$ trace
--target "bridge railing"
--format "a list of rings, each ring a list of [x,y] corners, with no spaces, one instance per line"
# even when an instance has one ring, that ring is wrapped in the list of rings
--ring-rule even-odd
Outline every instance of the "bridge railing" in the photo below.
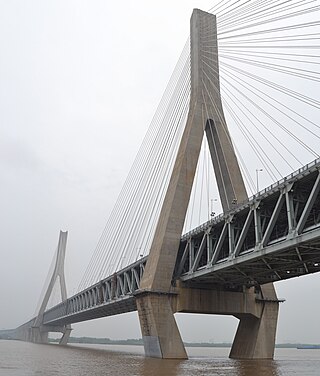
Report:
[[[207,275],[210,282],[226,286],[239,287],[244,285],[261,284],[289,278],[296,276],[318,272],[320,265],[320,253],[318,245],[320,238],[320,160],[318,159],[285,178],[254,196],[241,206],[202,225],[182,237],[177,261],[175,277],[185,281],[205,280]]]
[[[272,194],[276,191],[280,189],[289,181],[293,182],[297,180],[302,178],[307,171],[310,172],[320,169],[320,158],[317,159],[302,167],[280,180],[274,183],[248,198],[240,203],[235,203],[235,207],[226,212],[222,213],[208,221],[195,228],[184,234],[181,239],[183,241],[187,239],[192,237],[193,235],[203,231],[208,228],[224,220],[226,216],[230,215],[231,213],[240,211],[251,202],[252,202],[259,198],[259,199]]]

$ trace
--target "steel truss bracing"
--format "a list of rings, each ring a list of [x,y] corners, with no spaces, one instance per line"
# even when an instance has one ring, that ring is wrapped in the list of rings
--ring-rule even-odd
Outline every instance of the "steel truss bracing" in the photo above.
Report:
[[[145,257],[126,268],[102,280],[98,283],[86,289],[66,300],[60,304],[45,312],[43,320],[45,324],[50,324],[59,325],[62,323],[73,323],[92,319],[102,317],[133,311],[137,309],[134,296],[135,292],[140,288],[140,283],[144,270],[147,257]]]
[[[183,236],[181,242],[175,277],[189,283],[218,285],[224,288],[240,288],[244,285],[249,286],[258,285],[320,271],[320,160],[316,161],[268,188],[228,213],[210,221]]]

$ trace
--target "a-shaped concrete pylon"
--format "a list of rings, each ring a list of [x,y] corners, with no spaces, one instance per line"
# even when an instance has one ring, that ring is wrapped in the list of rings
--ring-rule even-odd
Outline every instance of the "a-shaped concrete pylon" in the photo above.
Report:
[[[166,358],[186,358],[187,356],[174,316],[175,312],[232,314],[241,320],[230,356],[237,358],[273,358],[278,308],[275,292],[272,285],[262,287],[259,293],[265,299],[259,299],[264,303],[256,303],[256,291],[249,289],[242,292],[219,291],[219,297],[216,290],[210,288],[198,289],[181,285],[177,287],[172,286],[172,279],[184,223],[204,133],[206,134],[221,200],[224,211],[228,211],[235,203],[243,201],[248,197],[223,113],[220,91],[216,16],[195,8],[191,18],[191,96],[188,116],[171,177],[140,286],[140,292],[137,296],[137,305],[146,354],[148,356]],[[273,305],[267,305],[270,300]]]
[[[72,330],[70,324],[62,327],[47,326],[43,324],[43,316],[48,304],[51,295],[56,282],[59,281],[60,287],[61,297],[62,301],[67,300],[67,294],[64,267],[67,240],[68,232],[60,231],[59,239],[56,258],[55,265],[51,278],[35,320],[31,329],[31,341],[39,343],[48,343],[48,333],[53,331],[62,332],[62,336],[59,343],[65,345],[63,344],[67,344],[71,331]]]

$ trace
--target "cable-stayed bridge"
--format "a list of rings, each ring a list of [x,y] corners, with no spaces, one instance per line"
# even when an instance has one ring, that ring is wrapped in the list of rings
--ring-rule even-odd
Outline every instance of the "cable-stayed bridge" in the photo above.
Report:
[[[289,144],[293,140],[312,155],[318,157],[317,149],[312,144],[318,137],[316,120],[304,117],[298,108],[289,109],[285,102],[279,102],[277,117],[261,105],[274,106],[275,97],[251,82],[249,78],[302,102],[317,112],[319,101],[281,84],[272,82],[266,77],[258,77],[250,71],[243,75],[243,64],[266,67],[279,73],[318,82],[320,77],[316,71],[283,65],[279,61],[303,59],[303,53],[274,53],[278,42],[297,43],[299,35],[287,37],[274,36],[272,40],[261,35],[272,31],[276,33],[293,29],[293,24],[275,26],[271,29],[256,30],[267,20],[277,21],[317,11],[319,6],[302,7],[297,1],[289,6],[283,1],[271,8],[260,8],[257,1],[244,6],[241,14],[238,8],[221,8],[221,28],[217,28],[216,17],[210,13],[194,10],[191,20],[191,34],[167,90],[169,94],[161,104],[131,173],[102,236],[77,294],[66,299],[63,268],[66,234],[61,234],[56,266],[45,298],[37,316],[17,329],[17,337],[44,343],[49,331],[63,331],[62,343],[66,343],[72,323],[131,311],[138,310],[146,353],[150,356],[184,358],[186,354],[173,316],[174,312],[192,312],[230,314],[239,318],[240,322],[231,353],[234,358],[271,358],[273,354],[278,307],[279,303],[272,282],[319,271],[320,255],[319,204],[319,163],[318,159],[248,199],[246,185],[250,186],[245,163],[238,163],[242,158],[234,138],[229,132],[224,112],[226,108],[265,168],[274,179],[279,169],[272,160],[272,149],[277,141],[292,158],[297,159],[298,154]],[[219,217],[215,217],[181,236],[194,209],[189,200],[196,190],[193,182],[201,161],[201,149],[207,147],[210,160],[203,158],[201,164],[214,169],[223,212]],[[270,120],[278,125],[280,130],[270,132],[276,139],[269,141],[270,150],[252,141],[245,123],[257,117],[258,109],[261,114],[258,131],[264,127],[270,131]],[[234,96],[228,103],[223,101],[223,94],[228,97],[237,90],[234,82],[243,82],[243,86],[256,94],[255,103],[249,98],[248,114],[239,116],[234,110],[239,104]],[[273,64],[250,59],[250,50],[241,58],[242,51],[233,56],[228,48],[236,49],[242,43],[257,41],[264,45],[257,55],[279,60]],[[62,303],[45,310],[52,287],[58,276],[61,283]],[[225,46],[219,45],[219,55],[238,63],[234,68],[218,59],[218,41],[227,39]],[[308,143],[297,136],[300,128],[306,128],[313,138]],[[240,39],[237,45],[224,28],[229,24]],[[295,25],[294,30],[316,26],[316,20]],[[219,67],[230,80],[228,89],[220,78]],[[249,16],[254,31],[242,34]],[[293,132],[285,127],[288,119],[297,125]],[[281,129],[286,135],[285,143],[277,136]],[[209,183],[208,174],[206,170],[201,177]],[[299,48],[295,43],[291,48],[295,51]],[[290,159],[284,156],[284,164]]]

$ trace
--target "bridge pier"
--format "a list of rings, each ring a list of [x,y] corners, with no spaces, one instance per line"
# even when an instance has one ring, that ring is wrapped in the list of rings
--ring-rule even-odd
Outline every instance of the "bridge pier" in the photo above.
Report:
[[[261,314],[259,318],[252,315],[244,314],[235,315],[240,320],[230,353],[230,358],[239,359],[273,359],[279,306],[275,290],[273,284],[270,284],[261,286],[262,299],[255,304],[261,305]]]
[[[62,336],[59,342],[59,345],[67,345],[69,339],[72,331],[71,325],[67,325],[64,329]]]
[[[176,287],[172,288],[172,292],[167,294],[153,291],[140,291],[136,297],[137,306],[146,356],[151,357],[169,359],[187,359],[187,354],[178,328],[174,317],[174,313],[191,313],[232,315],[240,320],[230,353],[230,358],[239,359],[273,359],[274,351],[279,302],[272,284],[261,286],[257,289],[253,287],[247,288],[240,292],[218,290],[213,288],[200,288],[187,286],[178,281]]]
[[[187,355],[174,317],[174,313],[172,309],[172,299],[169,295],[153,293],[146,293],[136,299],[145,352],[146,357],[150,357],[170,359],[187,359]]]
[[[177,291],[180,293],[176,297],[174,312],[232,315],[240,320],[230,353],[230,358],[239,359],[272,359],[274,354],[276,331],[279,305],[273,284],[260,286],[261,291],[255,291],[255,288],[246,289],[242,292],[235,292],[185,287],[181,284]]]
[[[28,328],[25,328],[17,332],[16,338],[18,339],[40,344],[49,344],[49,332],[53,332],[62,333],[62,336],[59,342],[60,345],[66,345],[70,336],[72,329],[70,325],[60,326],[54,326],[41,325],[37,326],[32,326]]]
[[[29,331],[29,337],[28,341],[34,343],[43,344],[47,344],[48,342],[48,335],[49,333],[50,332],[41,330],[41,327],[37,326],[38,327],[31,327]]]

